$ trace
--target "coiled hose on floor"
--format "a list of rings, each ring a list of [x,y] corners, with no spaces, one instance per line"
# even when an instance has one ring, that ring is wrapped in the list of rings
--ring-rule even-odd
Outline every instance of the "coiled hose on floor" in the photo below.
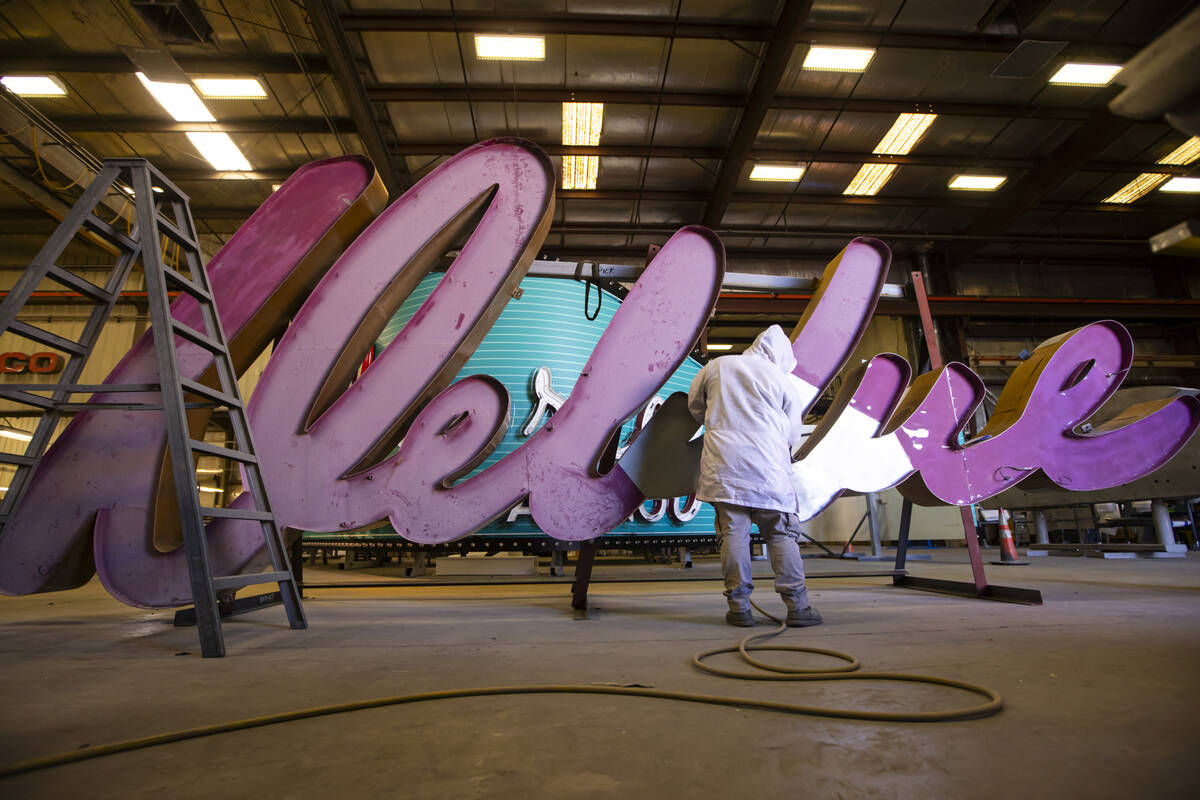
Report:
[[[965,708],[926,712],[886,712],[818,707],[756,699],[663,690],[653,688],[600,685],[523,685],[471,688],[417,693],[311,708],[188,729],[80,749],[0,767],[1,778],[86,760],[187,740],[299,720],[375,708],[446,699],[500,695],[537,694],[593,694],[644,697],[837,718],[900,722],[944,722],[989,717],[1003,709],[1003,701],[997,692],[983,686],[938,677],[912,674],[859,671],[859,662],[854,656],[834,650],[790,645],[762,645],[753,643],[773,638],[788,629],[783,621],[753,604],[755,609],[779,626],[773,631],[746,636],[736,647],[719,648],[694,654],[692,664],[706,672],[726,678],[785,681],[872,680],[914,682],[955,688],[987,698],[987,702]],[[832,657],[847,662],[842,666],[825,670],[786,667],[767,663],[748,655],[752,650],[808,653]],[[739,672],[711,666],[704,661],[715,655],[738,652],[746,663],[765,672]]]

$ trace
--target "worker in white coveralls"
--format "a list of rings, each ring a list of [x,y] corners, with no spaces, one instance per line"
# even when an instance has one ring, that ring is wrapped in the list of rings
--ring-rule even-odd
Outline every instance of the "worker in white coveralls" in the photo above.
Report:
[[[714,505],[728,607],[726,622],[739,627],[754,626],[749,600],[753,587],[750,548],[750,530],[753,522],[766,540],[776,588],[787,608],[787,626],[798,627],[821,624],[821,615],[810,607],[798,541],[801,534],[798,499],[791,477],[791,450],[800,439],[804,406],[790,375],[797,363],[789,339],[777,324],[764,330],[743,354],[718,357],[703,367],[691,384],[687,405],[693,418],[705,426],[697,498]]]

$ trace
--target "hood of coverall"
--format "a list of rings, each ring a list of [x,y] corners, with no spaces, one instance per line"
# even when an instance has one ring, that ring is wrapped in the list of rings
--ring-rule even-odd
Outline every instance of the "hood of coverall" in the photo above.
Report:
[[[779,325],[772,325],[760,333],[743,354],[764,359],[774,364],[785,374],[791,374],[797,365],[797,361],[792,350],[792,343]]]

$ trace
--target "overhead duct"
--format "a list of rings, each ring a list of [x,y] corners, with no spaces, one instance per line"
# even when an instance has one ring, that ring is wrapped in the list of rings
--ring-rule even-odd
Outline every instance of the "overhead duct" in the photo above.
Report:
[[[206,19],[201,8],[195,0],[130,0],[130,5],[163,42],[181,44],[203,44],[210,43],[212,39],[213,29]]]

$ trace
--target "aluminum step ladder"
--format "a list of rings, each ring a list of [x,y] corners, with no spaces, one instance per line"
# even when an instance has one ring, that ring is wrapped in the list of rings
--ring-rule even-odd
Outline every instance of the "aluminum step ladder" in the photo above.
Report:
[[[201,649],[205,657],[225,656],[218,592],[225,596],[247,585],[276,583],[292,629],[308,628],[299,591],[264,484],[236,375],[197,240],[187,196],[145,159],[109,159],[0,305],[0,332],[9,331],[69,355],[57,383],[3,385],[0,397],[41,409],[41,419],[23,455],[0,454],[0,460],[17,468],[0,507],[0,534],[23,498],[63,413],[88,409],[159,410],[163,412]],[[159,381],[155,384],[89,385],[76,383],[136,261],[140,261],[144,274]],[[264,573],[212,576],[203,524],[206,516],[254,520],[260,523],[273,569]],[[81,295],[94,305],[78,340],[68,339],[17,319],[40,283],[48,278]],[[202,507],[195,472],[196,455],[215,456],[241,464],[245,489],[253,500],[253,509]],[[58,259],[78,233],[106,244],[118,256],[103,287],[58,265]],[[191,438],[186,417],[187,408],[227,408],[235,447],[228,448]],[[180,376],[175,336],[212,352],[219,390]],[[96,215],[97,206],[115,187],[127,192],[136,212],[135,225],[127,235]],[[171,317],[169,288],[196,299],[206,330],[197,330]],[[160,403],[70,402],[76,393],[160,392]],[[272,595],[237,601],[244,609],[274,604]],[[176,248],[175,270],[164,263],[164,253],[172,243]]]

